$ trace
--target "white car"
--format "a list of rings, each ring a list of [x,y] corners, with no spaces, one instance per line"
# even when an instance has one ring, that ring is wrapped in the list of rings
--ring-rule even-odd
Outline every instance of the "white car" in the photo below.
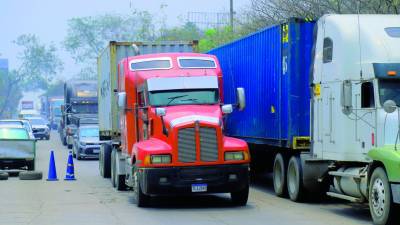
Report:
[[[12,128],[13,127],[17,128],[21,126],[25,128],[27,131],[29,135],[30,139],[35,139],[33,132],[32,126],[28,120],[20,119],[15,120],[9,119],[11,120],[0,120],[0,126],[3,127],[8,127]]]

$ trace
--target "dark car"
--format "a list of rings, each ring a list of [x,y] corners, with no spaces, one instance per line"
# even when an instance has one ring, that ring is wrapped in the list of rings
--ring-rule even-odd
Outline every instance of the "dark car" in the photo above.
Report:
[[[73,156],[77,158],[79,160],[83,158],[98,158],[100,149],[100,146],[102,142],[99,140],[99,129],[98,125],[80,125],[82,126],[78,127],[74,136],[73,147]]]

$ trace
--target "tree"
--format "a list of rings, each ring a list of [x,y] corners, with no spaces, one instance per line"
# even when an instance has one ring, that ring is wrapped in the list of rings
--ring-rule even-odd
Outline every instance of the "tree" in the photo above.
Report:
[[[20,61],[20,65],[17,69],[5,74],[1,76],[0,101],[0,117],[6,116],[11,116],[16,111],[17,103],[22,96],[22,91],[25,89],[41,88],[45,90],[56,74],[62,70],[62,64],[56,53],[57,50],[53,44],[47,45],[41,43],[37,36],[29,34],[25,34],[18,37],[14,42],[18,46],[22,48],[22,52],[17,56]]]
[[[188,22],[183,25],[184,26],[179,26],[169,29],[165,28],[162,28],[160,32],[160,36],[157,40],[166,41],[181,41],[198,40],[203,36],[201,31],[200,30],[194,23]]]
[[[399,14],[400,10],[400,0],[251,0],[251,7],[243,13],[246,18],[244,25],[251,29],[256,29],[281,22],[292,17],[317,19],[318,18],[325,14],[332,13],[343,14],[356,13],[360,12],[366,14],[370,13],[387,14]]]
[[[146,41],[155,39],[155,35],[152,15],[146,11],[136,11],[129,15],[116,15],[108,14],[91,17],[83,17],[70,19],[68,23],[68,32],[63,44],[65,48],[72,56],[77,64],[83,65],[83,68],[78,76],[82,75],[87,76],[89,71],[90,72],[96,71],[96,59],[109,41]]]
[[[226,26],[228,27],[219,28],[215,28],[206,30],[204,36],[199,42],[199,51],[201,52],[205,52],[221,45],[229,42],[240,37],[240,34],[236,32],[233,32],[230,26]]]

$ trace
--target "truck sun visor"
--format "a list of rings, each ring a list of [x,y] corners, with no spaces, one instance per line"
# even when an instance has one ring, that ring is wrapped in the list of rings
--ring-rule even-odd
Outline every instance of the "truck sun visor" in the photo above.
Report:
[[[400,79],[400,63],[374,63],[373,66],[375,75],[377,78],[386,79]]]
[[[198,77],[182,77],[160,78],[152,78],[147,81],[147,86],[149,91],[160,91],[167,90],[190,89],[218,89],[218,80],[216,76],[200,76]]]

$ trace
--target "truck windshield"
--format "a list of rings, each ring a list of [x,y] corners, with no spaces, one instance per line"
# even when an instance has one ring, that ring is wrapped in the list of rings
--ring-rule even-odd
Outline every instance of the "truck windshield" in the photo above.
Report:
[[[94,128],[81,128],[80,131],[80,136],[83,137],[98,137],[99,135],[99,130],[100,129],[92,127]]]
[[[385,101],[390,100],[391,100],[395,101],[397,106],[400,106],[400,80],[396,80],[392,79],[388,80],[383,80],[383,79],[379,81],[379,94],[381,105],[383,105]]]
[[[74,104],[71,109],[72,113],[90,114],[97,113],[98,111],[98,109],[97,104]]]
[[[205,104],[217,104],[219,99],[218,93],[218,89],[212,89],[190,90],[186,89],[184,90],[178,90],[158,91],[154,91],[150,92],[149,97],[150,105],[155,106],[167,106],[174,105]]]

